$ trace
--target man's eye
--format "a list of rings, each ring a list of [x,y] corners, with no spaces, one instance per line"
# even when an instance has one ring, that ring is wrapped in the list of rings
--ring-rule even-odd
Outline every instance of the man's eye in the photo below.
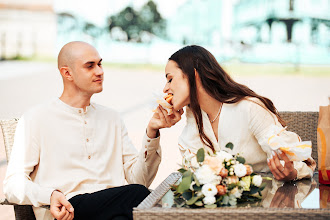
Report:
[[[102,63],[99,63],[98,66],[102,66]]]

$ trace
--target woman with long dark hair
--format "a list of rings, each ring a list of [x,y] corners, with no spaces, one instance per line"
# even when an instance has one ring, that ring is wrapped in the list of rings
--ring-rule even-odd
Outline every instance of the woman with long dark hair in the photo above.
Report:
[[[299,136],[284,129],[285,123],[279,114],[272,101],[265,97],[259,95],[247,87],[234,81],[219,64],[213,55],[203,47],[192,45],[183,48],[176,52],[170,57],[165,69],[167,82],[164,88],[164,92],[173,95],[172,103],[174,110],[178,110],[186,106],[186,111],[187,123],[179,139],[179,147],[181,152],[184,157],[188,157],[195,153],[199,148],[203,147],[207,152],[212,153],[226,149],[229,153],[234,154],[238,153],[245,158],[247,163],[252,165],[254,170],[263,172],[271,171],[276,179],[286,181],[308,177],[311,177],[315,168],[315,161],[311,158],[303,162],[291,162],[284,152],[279,154],[272,150],[267,141],[267,135],[273,129],[282,129],[281,136],[288,143],[293,143],[299,141]],[[228,142],[232,142],[235,146],[232,150],[224,147]]]

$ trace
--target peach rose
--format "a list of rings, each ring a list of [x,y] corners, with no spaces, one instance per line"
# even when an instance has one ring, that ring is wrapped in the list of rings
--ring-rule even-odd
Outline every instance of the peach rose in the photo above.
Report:
[[[239,180],[237,176],[228,176],[226,179],[228,185],[233,184],[237,184]]]
[[[252,167],[249,165],[244,165],[246,168],[246,176],[252,175],[251,174],[253,171]]]
[[[208,165],[216,174],[219,174],[221,170],[223,167],[222,163],[218,158],[209,156],[206,156],[203,163],[204,164]]]

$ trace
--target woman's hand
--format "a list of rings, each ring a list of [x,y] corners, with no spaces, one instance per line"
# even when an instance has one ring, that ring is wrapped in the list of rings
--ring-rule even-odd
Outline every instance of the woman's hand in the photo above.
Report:
[[[168,114],[167,112],[163,107],[159,105],[157,108],[157,112],[155,112],[153,116],[149,122],[147,129],[147,136],[150,138],[156,138],[160,128],[168,128],[174,125],[179,121],[181,120],[181,116],[183,113],[183,109],[181,109],[178,111],[173,111],[173,114],[169,115]]]
[[[296,195],[298,191],[297,186],[291,183],[284,183],[284,185],[278,188],[271,202],[270,207],[281,208],[289,207],[291,208],[295,208],[295,195]]]
[[[293,163],[293,162],[289,160],[285,153],[281,152],[280,154],[281,158],[285,161],[284,166],[280,163],[280,161],[279,157],[275,151],[272,152],[272,157],[268,159],[267,160],[268,165],[272,173],[277,180],[286,181],[294,180],[297,176],[297,170],[294,168]]]

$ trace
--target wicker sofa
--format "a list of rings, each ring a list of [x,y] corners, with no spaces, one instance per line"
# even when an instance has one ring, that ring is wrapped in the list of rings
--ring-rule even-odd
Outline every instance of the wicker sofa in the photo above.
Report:
[[[280,114],[283,118],[288,124],[288,130],[293,131],[300,135],[303,140],[311,140],[313,145],[312,156],[316,161],[318,157],[317,152],[317,133],[316,133],[318,121],[318,112],[280,112]],[[14,135],[18,119],[12,119],[8,120],[0,120],[0,126],[2,130],[4,138],[4,142],[6,153],[7,161],[10,156],[14,138]],[[28,205],[21,205],[13,204],[9,203],[6,199],[0,199],[0,205],[14,205],[15,216],[17,220],[29,220],[36,219],[32,210],[32,206]],[[213,211],[205,210],[205,216],[212,214]],[[155,217],[158,215],[152,212],[156,211],[154,210],[150,213]],[[190,213],[194,216],[194,211]],[[251,217],[255,214],[251,213]],[[168,212],[172,212],[169,209]],[[167,214],[170,216],[170,213]]]

